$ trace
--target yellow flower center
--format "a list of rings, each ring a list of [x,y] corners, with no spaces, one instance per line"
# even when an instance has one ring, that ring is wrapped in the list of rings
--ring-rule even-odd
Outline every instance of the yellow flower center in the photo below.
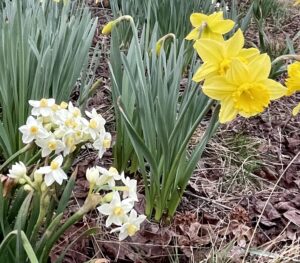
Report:
[[[81,114],[80,110],[76,108],[75,110],[74,108],[73,116],[76,117],[80,117],[81,115]]]
[[[50,165],[51,169],[54,170],[58,169],[60,167],[58,162],[54,161],[52,161]]]
[[[223,76],[223,74],[224,76],[230,67],[231,61],[230,59],[229,59],[225,59],[220,63],[219,68],[219,74]]]
[[[68,104],[67,103],[63,101],[64,102],[61,102],[60,106],[62,109],[66,109],[68,106]]]
[[[103,142],[103,147],[107,149],[108,148],[110,148],[111,142],[110,140],[106,139],[104,139]]]
[[[235,108],[247,114],[253,114],[253,115],[263,111],[265,107],[267,107],[270,101],[270,95],[267,89],[264,85],[257,83],[247,83],[238,87],[237,91],[235,91],[232,95],[233,99],[235,103]]]
[[[38,130],[38,127],[36,126],[31,126],[30,129],[30,133],[34,135],[37,134]]]
[[[53,151],[54,150],[56,150],[57,146],[57,145],[56,141],[51,141],[49,142],[48,143],[48,148]]]
[[[47,99],[44,99],[44,98],[40,100],[40,107],[48,107],[48,103]]]
[[[127,227],[127,232],[129,236],[131,236],[135,235],[135,234],[138,230],[138,229],[135,225],[131,224],[130,223]]]
[[[113,214],[116,216],[122,216],[124,213],[124,209],[123,211],[122,207],[115,207],[113,211]]]
[[[56,104],[54,104],[51,108],[53,112],[55,112],[59,110],[59,106]]]
[[[74,138],[72,137],[68,137],[66,141],[66,144],[69,148],[73,146],[75,142]]]
[[[92,129],[96,129],[97,127],[97,121],[95,119],[91,119],[89,123],[89,127]]]
[[[66,126],[71,128],[75,128],[77,125],[76,121],[74,121],[74,120],[70,118],[66,120],[65,123]]]

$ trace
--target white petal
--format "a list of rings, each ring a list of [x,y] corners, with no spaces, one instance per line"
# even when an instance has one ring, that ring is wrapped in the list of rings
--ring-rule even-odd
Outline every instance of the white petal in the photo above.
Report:
[[[112,208],[110,204],[104,204],[102,205],[97,208],[99,212],[105,215],[110,215],[112,212]]]
[[[51,174],[49,173],[50,174],[46,174],[44,178],[45,184],[48,186],[52,185],[54,182],[55,181]]]

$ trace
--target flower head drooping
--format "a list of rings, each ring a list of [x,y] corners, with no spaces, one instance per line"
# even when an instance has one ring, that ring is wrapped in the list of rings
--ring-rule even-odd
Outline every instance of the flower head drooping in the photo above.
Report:
[[[194,28],[187,36],[186,38],[187,40],[210,39],[219,40],[223,40],[223,36],[222,35],[227,33],[234,28],[234,21],[228,19],[224,20],[223,16],[223,12],[216,12],[210,15],[206,15],[201,13],[195,13],[191,15],[190,20]]]
[[[25,164],[22,162],[17,162],[11,167],[13,168],[9,169],[9,173],[8,176],[16,181],[17,181],[21,178],[26,175],[27,171]]]
[[[130,237],[136,234],[136,232],[140,230],[140,226],[142,222],[146,219],[146,216],[145,215],[141,215],[137,216],[137,212],[133,209],[130,213],[125,220],[125,223],[120,227],[114,229],[110,232],[119,232],[119,240],[121,241],[125,239],[126,237],[130,236]]]
[[[47,131],[42,125],[42,124],[35,119],[31,116],[29,116],[26,122],[26,125],[21,126],[19,129],[22,134],[23,134],[22,139],[23,143],[27,144],[31,142],[36,139],[42,139],[48,137],[49,135]]]
[[[44,179],[47,186],[48,186],[52,185],[55,181],[59,184],[61,185],[64,179],[65,180],[68,178],[64,171],[62,170],[61,166],[63,162],[63,157],[60,155],[51,161],[50,166],[41,167],[36,171],[41,174],[45,174],[45,179]]]
[[[244,37],[242,31],[238,30],[233,36],[233,37],[226,41],[217,41],[209,39],[202,39],[195,42],[194,47],[201,58],[203,63],[197,71],[193,77],[194,82],[198,82],[216,76],[225,76],[226,73],[231,66],[234,59],[237,59],[246,64],[250,63],[254,59],[259,56],[259,50],[254,48],[246,49],[243,48],[244,44]]]
[[[130,199],[125,199],[121,201],[121,200],[120,196],[118,192],[114,192],[113,198],[111,202],[108,204],[104,204],[99,207],[98,208],[99,212],[103,214],[108,216],[107,220],[106,221],[106,227],[108,227],[112,225],[112,224],[119,225],[119,226],[123,224],[124,220],[125,218],[126,220],[126,214],[133,208],[134,202]]]
[[[95,167],[91,167],[93,168],[88,168],[86,172],[86,177],[88,181],[90,184],[91,185],[99,185],[100,175],[99,170]]]
[[[265,53],[256,58],[248,64],[244,64],[240,60],[236,59],[233,60],[230,67],[224,76],[216,76],[206,80],[203,87],[203,91],[207,96],[220,101],[221,107],[219,118],[221,123],[228,122],[232,120],[239,114],[244,117],[250,117],[262,112],[269,104],[271,100],[277,99],[285,95],[286,89],[279,83],[268,78],[271,68],[270,58]]]

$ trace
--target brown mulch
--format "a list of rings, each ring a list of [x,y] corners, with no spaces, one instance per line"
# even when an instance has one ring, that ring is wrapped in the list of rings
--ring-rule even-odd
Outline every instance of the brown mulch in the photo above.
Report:
[[[241,262],[251,239],[251,246],[272,253],[280,253],[286,246],[296,244],[300,239],[300,157],[294,159],[300,148],[300,116],[292,117],[291,110],[300,100],[300,95],[273,102],[269,109],[260,116],[248,119],[238,118],[228,125],[223,125],[210,143],[191,180],[178,211],[170,225],[162,225],[148,221],[143,224],[142,229],[135,237],[119,243],[116,236],[103,227],[103,219],[95,214],[88,216],[67,232],[53,252],[52,259],[61,252],[60,248],[73,241],[77,235],[92,227],[99,226],[99,234],[78,240],[67,254],[64,262],[82,262],[98,258],[100,262],[177,262],[206,262],[208,258],[226,262]],[[112,17],[109,9],[91,2],[92,13],[100,18],[98,30],[94,40],[94,44],[101,42],[105,51],[101,56],[101,61],[96,73],[104,82],[87,104],[88,108],[95,107],[108,121],[108,130],[114,133],[113,112],[110,91],[109,71],[107,65],[107,55],[109,51],[109,38],[100,35],[101,26]],[[71,215],[84,201],[88,186],[84,176],[86,168],[95,164],[109,167],[112,162],[112,153],[108,152],[100,161],[95,153],[85,150],[75,163],[79,168],[78,180],[69,209]],[[300,17],[299,12],[289,16],[282,27],[272,26],[271,21],[267,26],[267,35],[276,36],[276,42],[283,46],[286,35],[294,36],[299,29]],[[235,140],[235,134],[241,134],[252,141],[254,146],[245,147],[250,153],[257,152],[252,162],[258,162],[256,167],[246,166],[248,160],[239,155],[241,150],[230,146],[229,141]],[[273,262],[271,256],[252,254],[245,262]],[[257,44],[257,29],[248,30],[247,37]],[[143,201],[140,202],[137,209],[143,210]],[[278,187],[274,187],[279,177]]]

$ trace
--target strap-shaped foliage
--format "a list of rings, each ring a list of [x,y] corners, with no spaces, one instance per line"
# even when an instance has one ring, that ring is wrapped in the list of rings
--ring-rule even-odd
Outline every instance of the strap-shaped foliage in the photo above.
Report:
[[[4,0],[0,14],[0,108],[0,153],[6,159],[19,149],[23,148],[18,127],[25,123],[29,112],[28,100],[53,97],[58,102],[68,99],[83,69],[87,69],[88,55],[96,25],[96,20],[92,18],[88,9],[81,6],[77,7],[71,4],[64,5],[50,0],[39,1],[35,0],[22,1],[16,0]]]
[[[194,58],[186,83],[182,86],[185,56],[185,48],[184,43],[178,48],[177,42],[171,45],[168,55],[162,50],[160,54],[157,54],[156,46],[157,36],[155,29],[151,37],[147,35],[150,31],[144,30],[139,41],[136,28],[132,26],[134,36],[126,54],[119,50],[117,35],[113,33],[112,44],[111,70],[113,85],[113,97],[119,109],[117,133],[131,142],[133,147],[138,159],[139,167],[144,179],[146,198],[146,213],[149,217],[155,210],[155,217],[158,221],[165,211],[169,216],[173,215],[181,199],[183,192],[204,149],[207,142],[217,127],[217,109],[211,119],[211,123],[196,148],[189,154],[188,150],[189,142],[199,124],[204,121],[213,103],[201,91],[201,87],[192,81],[192,75],[197,64]],[[121,142],[117,137],[116,151],[120,150],[124,151],[116,155],[117,158],[126,152],[125,144],[117,145]],[[131,156],[127,155],[127,159],[120,159],[126,162],[120,165],[125,168]]]

